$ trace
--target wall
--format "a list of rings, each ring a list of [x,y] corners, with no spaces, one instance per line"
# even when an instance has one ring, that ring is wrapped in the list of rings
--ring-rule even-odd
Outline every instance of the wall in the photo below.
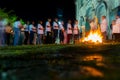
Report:
[[[79,22],[79,28],[82,29],[81,26],[85,26],[86,29],[88,29],[88,27],[84,25],[86,25],[86,19],[92,20],[90,19],[93,19],[96,15],[100,24],[101,21],[101,16],[105,15],[107,17],[108,25],[109,27],[112,21],[113,19],[114,21],[116,14],[117,16],[118,6],[120,6],[120,0],[77,0],[75,1],[76,7],[76,18]],[[109,32],[110,32],[110,28],[108,28],[108,32]],[[111,33],[109,33],[107,33],[109,34]]]

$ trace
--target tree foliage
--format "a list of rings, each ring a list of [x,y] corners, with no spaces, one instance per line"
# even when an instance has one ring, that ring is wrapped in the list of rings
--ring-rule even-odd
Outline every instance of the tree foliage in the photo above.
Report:
[[[2,17],[4,21],[5,24],[9,23],[8,22],[12,24],[13,24],[13,22],[17,20],[18,16],[16,14],[15,15],[13,10],[7,11],[6,12],[6,8],[2,9],[0,7],[0,17]],[[21,19],[20,21],[23,23],[25,22]]]

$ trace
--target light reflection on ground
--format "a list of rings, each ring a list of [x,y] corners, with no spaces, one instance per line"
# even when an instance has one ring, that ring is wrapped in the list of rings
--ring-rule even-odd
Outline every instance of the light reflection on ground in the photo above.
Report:
[[[90,61],[103,62],[104,60],[104,59],[102,55],[92,54],[94,55],[89,55],[82,57],[82,60],[85,61]]]
[[[80,61],[89,62],[93,62],[97,65],[96,66],[108,67],[104,64],[105,59],[102,55],[96,54],[90,54],[92,55],[87,55],[80,57],[78,57]]]
[[[81,68],[81,71],[84,75],[96,77],[103,77],[103,73],[100,71],[92,67],[87,66],[83,66],[79,68]]]
[[[96,77],[103,78],[105,75],[100,68],[107,68],[105,64],[104,65],[105,59],[105,57],[99,54],[95,54],[81,55],[74,56],[66,55],[63,54],[62,56],[60,55],[54,56],[54,60],[53,58],[51,58],[53,55],[50,57],[50,55],[49,54],[50,59],[46,59],[42,61],[43,60],[23,61],[20,60],[16,61],[11,61],[11,63],[8,67],[12,66],[15,67],[19,67],[15,69],[9,69],[10,73],[8,72],[5,73],[8,75],[10,75],[10,78],[14,78],[14,80],[18,80],[22,78],[32,80],[34,79],[34,77],[38,78],[37,80],[41,77],[41,80],[48,80],[52,78],[52,80],[68,80],[72,78],[73,80],[76,79],[78,80],[80,77],[80,79],[86,77]],[[8,77],[3,75],[1,79],[4,80],[4,79],[2,79],[3,77],[4,78],[4,77],[8,79]],[[2,62],[7,64],[6,60],[5,62]],[[47,57],[46,55],[45,57]],[[27,62],[27,66],[26,64]],[[47,74],[47,78],[46,76]],[[14,65],[15,64],[17,65]],[[24,65],[26,66],[23,66]]]

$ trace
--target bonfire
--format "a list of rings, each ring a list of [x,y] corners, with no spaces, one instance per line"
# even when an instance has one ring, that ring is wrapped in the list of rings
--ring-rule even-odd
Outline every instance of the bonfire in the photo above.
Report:
[[[102,35],[100,31],[98,30],[94,30],[96,31],[90,31],[90,32],[87,37],[83,38],[82,41],[83,42],[96,43],[102,43]]]

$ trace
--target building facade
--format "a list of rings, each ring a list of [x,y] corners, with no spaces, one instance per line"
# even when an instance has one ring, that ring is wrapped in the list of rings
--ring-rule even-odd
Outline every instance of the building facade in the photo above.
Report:
[[[117,16],[119,5],[120,7],[120,0],[75,0],[76,10],[76,18],[79,22],[79,27],[81,28],[82,25],[83,27],[84,25],[86,30],[89,30],[89,26],[85,26],[86,25],[86,24],[88,20],[91,20],[96,16],[99,24],[101,21],[101,16],[105,16],[107,17],[108,25],[108,27],[111,23],[113,19],[114,21],[116,14]]]

